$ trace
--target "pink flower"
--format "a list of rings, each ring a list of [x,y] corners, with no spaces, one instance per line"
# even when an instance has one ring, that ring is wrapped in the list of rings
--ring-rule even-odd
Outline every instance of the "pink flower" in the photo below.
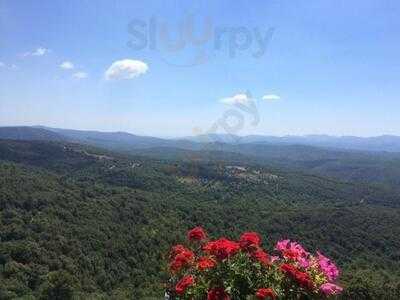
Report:
[[[323,294],[327,296],[340,294],[342,292],[343,288],[337,285],[330,283],[326,283],[321,285],[320,290]]]
[[[270,259],[271,263],[275,263],[274,262],[279,260],[279,256],[270,256]]]
[[[308,258],[310,254],[299,244],[295,242],[291,242],[290,240],[282,240],[277,242],[275,249],[281,252],[284,258],[293,260],[297,261],[302,268],[307,268],[311,265]]]
[[[303,269],[307,269],[310,265],[310,263],[308,259],[304,257],[300,257],[298,260],[300,267],[305,268]]]
[[[318,258],[318,264],[321,270],[324,274],[327,277],[328,281],[334,281],[338,278],[339,274],[339,270],[335,264],[328,258],[323,255],[319,252],[317,252]]]
[[[282,252],[282,251],[287,249],[290,242],[291,241],[287,239],[285,240],[281,240],[277,242],[275,249]]]

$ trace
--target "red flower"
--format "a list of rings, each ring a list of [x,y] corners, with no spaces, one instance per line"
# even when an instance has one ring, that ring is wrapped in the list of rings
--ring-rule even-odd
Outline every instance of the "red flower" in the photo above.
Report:
[[[170,257],[174,257],[179,254],[187,250],[188,249],[183,246],[184,245],[179,244],[174,246],[173,246],[170,253]]]
[[[270,288],[260,288],[256,293],[256,297],[259,299],[263,300],[268,298],[271,299],[276,299],[276,295],[274,291]]]
[[[288,264],[282,264],[280,267],[281,271],[284,273],[289,274],[293,274],[297,272],[297,268],[292,265]]]
[[[209,290],[207,294],[207,300],[230,300],[230,298],[228,294],[227,294],[223,288],[214,288],[210,290]]]
[[[303,288],[312,289],[314,288],[314,285],[310,277],[307,273],[301,271],[294,266],[289,264],[282,264],[280,268],[283,273],[284,273],[296,281],[299,285],[303,287]]]
[[[203,247],[203,250],[207,253],[216,257],[218,260],[222,260],[227,258],[230,257],[238,252],[240,248],[239,244],[237,243],[224,238],[215,241],[209,242]]]
[[[259,247],[261,243],[261,238],[258,233],[254,232],[247,232],[241,235],[239,242],[240,246],[240,247],[245,250],[250,250],[250,249]]]
[[[309,275],[307,273],[303,272],[298,272],[295,279],[299,284],[301,286],[308,289],[312,289],[314,288],[314,284],[311,279]]]
[[[283,251],[283,256],[287,259],[297,260],[297,259],[299,256],[299,252],[295,250],[291,249],[287,249]]]
[[[251,257],[255,259],[261,263],[262,264],[266,266],[267,266],[271,263],[270,258],[268,254],[260,248],[250,253]]]
[[[216,264],[216,262],[212,259],[208,257],[200,257],[197,264],[199,270],[202,271],[207,270],[213,268]]]
[[[191,241],[201,241],[205,239],[206,238],[206,234],[203,228],[201,227],[196,227],[194,228],[188,232],[188,239]]]
[[[194,253],[190,250],[181,245],[176,245],[178,246],[173,247],[171,253],[171,257],[172,259],[170,265],[170,270],[173,272],[178,272],[184,267],[190,264],[190,263],[194,258]]]
[[[188,287],[194,284],[194,280],[193,276],[189,275],[184,277],[183,277],[177,284],[175,288],[176,293],[179,295],[183,295]]]

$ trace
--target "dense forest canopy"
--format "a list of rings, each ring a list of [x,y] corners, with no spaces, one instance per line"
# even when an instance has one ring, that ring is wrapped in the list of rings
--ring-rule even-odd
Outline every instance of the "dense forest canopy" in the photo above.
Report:
[[[222,155],[210,154],[207,160],[199,159],[189,160],[150,158],[140,155],[119,154],[87,146],[57,141],[19,141],[1,140],[0,146],[0,299],[73,299],[144,299],[148,297],[163,298],[163,283],[166,279],[166,257],[170,245],[182,241],[185,230],[200,224],[213,236],[237,238],[242,231],[253,230],[262,233],[265,248],[272,250],[274,242],[282,237],[302,241],[309,250],[320,250],[337,261],[342,271],[343,299],[398,299],[400,295],[400,195],[386,186],[355,183],[259,164],[255,161],[237,166]]]

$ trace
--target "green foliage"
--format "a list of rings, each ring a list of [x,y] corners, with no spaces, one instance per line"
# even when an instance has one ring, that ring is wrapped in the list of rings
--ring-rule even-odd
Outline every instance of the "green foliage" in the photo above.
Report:
[[[39,288],[39,299],[47,299],[62,300],[66,300],[73,299],[74,295],[74,292],[76,284],[76,279],[67,272],[65,271],[54,271],[48,273],[45,281]]]
[[[0,143],[0,234],[0,299],[56,299],[54,295],[84,299],[145,299],[149,297],[163,298],[163,282],[167,280],[165,256],[170,245],[183,239],[182,232],[201,224],[213,236],[237,237],[243,231],[252,230],[262,233],[267,248],[272,248],[272,241],[282,238],[301,240],[309,251],[323,249],[343,270],[342,284],[348,290],[345,294],[348,299],[398,299],[400,271],[400,195],[374,186],[347,183],[315,176],[289,172],[254,165],[243,174],[228,172],[224,163],[219,161],[199,162],[172,162],[117,155],[75,145],[39,142],[4,142]],[[253,171],[259,171],[264,177],[257,177]],[[109,159],[91,155],[107,155]],[[133,162],[141,166],[132,167]]]

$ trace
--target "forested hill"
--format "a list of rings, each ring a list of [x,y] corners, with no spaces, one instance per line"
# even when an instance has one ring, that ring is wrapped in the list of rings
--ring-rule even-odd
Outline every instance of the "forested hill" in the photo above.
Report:
[[[0,299],[57,299],[73,299],[144,299],[151,296],[162,300],[162,284],[165,279],[165,254],[171,244],[183,241],[183,232],[196,225],[203,225],[211,235],[236,238],[244,230],[254,230],[262,233],[267,248],[271,249],[274,242],[282,237],[300,240],[311,250],[323,249],[325,254],[337,260],[343,272],[342,283],[345,288],[344,299],[398,299],[400,295],[400,196],[375,186],[347,183],[332,179],[257,165],[237,167],[217,156],[212,160],[176,161],[172,162],[138,156],[121,155],[81,145],[62,142],[24,141],[2,140],[0,144]]]
[[[400,194],[400,153],[396,152],[399,137],[362,138],[342,138],[340,143],[333,143],[337,138],[316,136],[306,138],[294,137],[265,139],[261,136],[238,137],[213,135],[197,139],[175,140],[135,135],[122,132],[105,132],[59,129],[44,127],[0,127],[0,139],[20,140],[59,141],[83,144],[128,154],[136,154],[177,161],[188,160],[208,161],[221,160],[242,164],[256,163],[287,170],[323,176],[333,177],[341,181],[345,181],[369,183],[384,185]],[[353,148],[366,150],[371,149],[387,149],[395,152],[361,151],[348,150]],[[328,144],[318,143],[318,141],[332,141]],[[350,148],[353,140],[354,147]],[[332,148],[326,148],[329,144]]]

